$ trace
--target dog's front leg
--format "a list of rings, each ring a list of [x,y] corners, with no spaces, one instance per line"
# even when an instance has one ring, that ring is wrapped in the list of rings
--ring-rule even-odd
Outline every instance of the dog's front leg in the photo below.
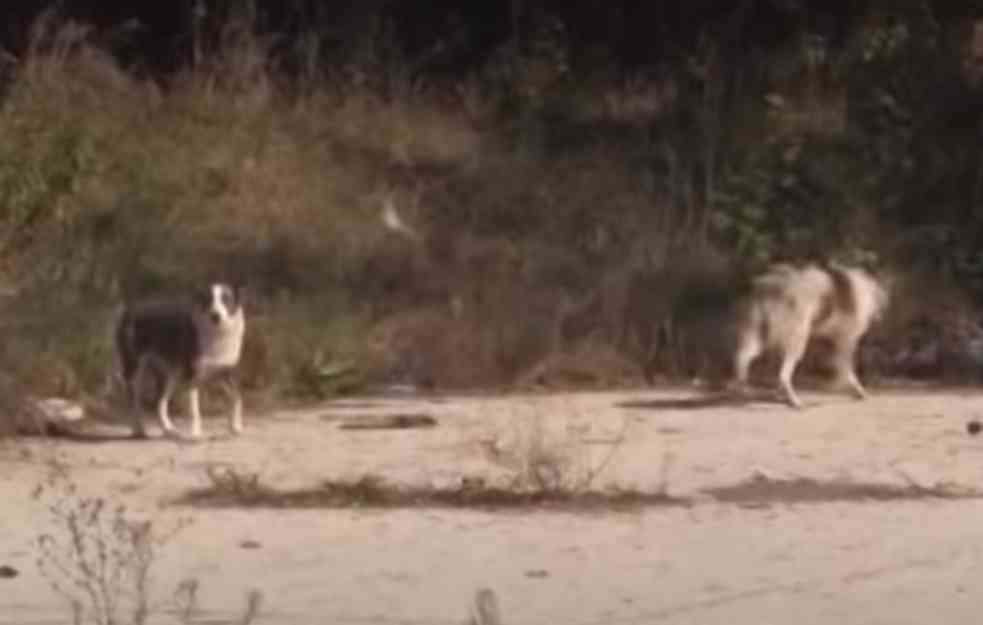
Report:
[[[229,426],[230,430],[234,435],[238,435],[242,433],[244,429],[242,413],[243,411],[243,403],[237,375],[231,371],[222,382],[222,386],[226,393],[231,403],[229,418]]]
[[[200,399],[198,385],[192,384],[188,390],[188,406],[191,423],[190,432],[190,438],[199,440],[202,436],[202,418],[200,408]]]
[[[750,367],[762,352],[762,345],[760,339],[751,333],[741,337],[739,345],[734,356],[732,367],[732,377],[728,385],[729,391],[741,397],[746,396],[749,391],[748,382]]]
[[[243,405],[241,396],[236,392],[233,401],[233,406],[230,418],[230,428],[233,434],[238,435],[242,433],[244,429],[243,421],[242,417]]]
[[[131,420],[131,436],[134,438],[147,438],[147,434],[146,427],[143,420],[143,407],[140,400],[140,383],[143,377],[146,365],[144,360],[140,360],[137,365],[135,371],[124,372]]]

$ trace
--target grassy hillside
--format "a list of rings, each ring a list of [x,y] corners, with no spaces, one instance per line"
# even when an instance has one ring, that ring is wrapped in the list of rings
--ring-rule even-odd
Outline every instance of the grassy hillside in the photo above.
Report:
[[[901,299],[882,341],[898,343],[910,318],[965,314],[977,287],[981,156],[972,129],[980,120],[978,59],[967,24],[931,25],[924,16],[875,16],[859,24],[841,48],[828,49],[808,37],[770,54],[729,59],[710,38],[651,72],[569,67],[562,30],[544,27],[527,51],[504,50],[478,71],[453,80],[421,78],[395,50],[384,29],[365,34],[340,57],[323,58],[316,35],[299,39],[288,64],[243,16],[229,19],[221,38],[181,74],[162,81],[122,67],[82,25],[41,19],[28,52],[10,65],[0,108],[0,361],[10,394],[94,394],[111,386],[110,322],[121,301],[150,293],[178,291],[197,281],[219,277],[246,283],[252,315],[245,378],[253,393],[270,398],[323,396],[373,382],[410,382],[441,387],[492,387],[539,379],[558,367],[574,382],[637,380],[643,364],[653,375],[689,373],[702,364],[691,348],[705,333],[700,323],[733,281],[771,260],[830,256],[877,264],[895,274]]]

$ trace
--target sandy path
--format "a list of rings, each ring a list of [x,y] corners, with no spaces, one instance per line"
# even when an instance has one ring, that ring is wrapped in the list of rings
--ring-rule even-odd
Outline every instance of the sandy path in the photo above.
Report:
[[[714,502],[704,492],[759,476],[978,489],[983,482],[983,437],[967,437],[964,421],[983,414],[983,397],[958,393],[883,392],[864,404],[825,394],[804,394],[811,407],[798,413],[779,405],[705,406],[679,391],[449,399],[436,401],[364,399],[252,419],[245,436],[182,447],[166,441],[85,443],[66,441],[20,441],[0,448],[0,562],[20,570],[18,578],[0,580],[0,624],[66,623],[69,614],[37,573],[31,543],[48,517],[30,494],[53,457],[68,467],[81,488],[117,499],[163,523],[184,516],[194,520],[168,547],[158,565],[158,586],[162,591],[191,576],[202,582],[203,622],[220,623],[239,612],[245,592],[256,587],[265,594],[262,623],[455,623],[463,621],[471,595],[484,585],[498,592],[507,622],[520,624],[693,623],[884,623],[973,622],[979,599],[974,583],[983,573],[983,500],[801,503],[748,507]],[[603,442],[587,446],[598,458],[627,422],[626,440],[598,482],[649,489],[663,484],[672,495],[697,498],[694,506],[614,513],[502,512],[435,510],[203,510],[161,505],[187,489],[206,485],[205,466],[229,466],[281,488],[312,486],[325,479],[374,474],[409,484],[453,484],[463,475],[495,478],[504,472],[483,454],[481,440],[508,441],[537,419],[548,434]],[[432,413],[441,425],[428,431],[350,431],[337,428],[339,416],[396,412]],[[217,434],[225,424],[218,419],[208,424]]]

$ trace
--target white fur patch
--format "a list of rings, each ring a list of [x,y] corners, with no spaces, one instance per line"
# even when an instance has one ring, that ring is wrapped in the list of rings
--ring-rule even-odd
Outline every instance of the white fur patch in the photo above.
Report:
[[[201,349],[198,364],[202,373],[206,374],[211,370],[235,366],[240,359],[245,329],[245,320],[242,306],[237,302],[231,311],[225,302],[232,290],[226,285],[216,284],[211,287],[209,305],[204,314],[197,314],[194,319]]]

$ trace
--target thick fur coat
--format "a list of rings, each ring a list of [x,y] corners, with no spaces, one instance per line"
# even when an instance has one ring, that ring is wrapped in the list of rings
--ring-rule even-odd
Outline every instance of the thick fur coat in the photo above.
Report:
[[[803,404],[793,388],[793,375],[805,352],[810,339],[821,338],[828,340],[832,348],[832,364],[838,383],[845,386],[858,398],[865,398],[867,393],[856,375],[855,354],[859,343],[870,327],[884,312],[888,303],[888,292],[880,281],[863,269],[832,263],[827,265],[810,264],[802,266],[777,264],[753,280],[748,293],[738,302],[736,314],[736,343],[733,363],[735,380],[739,388],[745,389],[751,364],[764,352],[777,351],[781,357],[778,383],[788,402],[797,408]]]

